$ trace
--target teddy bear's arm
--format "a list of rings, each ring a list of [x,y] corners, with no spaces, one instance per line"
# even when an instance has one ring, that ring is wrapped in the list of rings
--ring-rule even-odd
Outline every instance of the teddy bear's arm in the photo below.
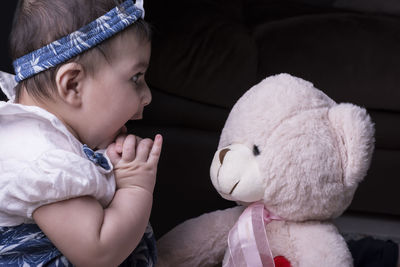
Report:
[[[190,266],[197,267],[214,266],[221,262],[227,245],[227,238],[229,231],[237,220],[243,211],[243,207],[237,205],[237,207],[216,211],[202,215],[196,218],[188,220],[179,225],[163,236],[157,241],[158,259],[157,267],[169,267]]]
[[[349,250],[344,239],[338,232],[335,226],[329,223],[313,222],[308,222],[304,223],[294,223],[289,226],[289,233],[291,242],[290,247],[293,254],[287,257],[292,259],[294,267],[318,267],[322,266],[329,267],[349,267],[353,266],[353,261]]]

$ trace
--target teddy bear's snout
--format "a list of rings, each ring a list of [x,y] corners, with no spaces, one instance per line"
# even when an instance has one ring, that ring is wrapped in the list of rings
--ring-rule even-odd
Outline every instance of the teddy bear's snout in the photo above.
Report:
[[[219,159],[221,166],[223,163],[224,159],[226,155],[230,150],[231,149],[226,148],[224,149],[222,149],[219,153]]]
[[[210,174],[212,182],[214,186],[221,196],[230,200],[251,202],[256,201],[262,198],[264,190],[262,180],[255,157],[248,146],[241,144],[233,144],[222,148],[215,152],[213,161],[211,165]]]

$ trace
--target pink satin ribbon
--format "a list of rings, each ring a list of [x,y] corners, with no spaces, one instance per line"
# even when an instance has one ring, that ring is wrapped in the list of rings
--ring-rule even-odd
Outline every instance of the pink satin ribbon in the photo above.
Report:
[[[273,267],[275,266],[272,253],[269,244],[265,228],[265,225],[274,220],[280,220],[280,218],[272,214],[267,210],[265,208],[263,203],[257,202],[247,207],[234,226],[229,232],[228,241],[229,260],[225,263],[223,267]]]

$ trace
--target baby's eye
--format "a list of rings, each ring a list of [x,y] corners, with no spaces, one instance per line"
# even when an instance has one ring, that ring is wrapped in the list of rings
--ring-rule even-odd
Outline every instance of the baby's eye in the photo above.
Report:
[[[254,156],[256,156],[260,155],[260,152],[258,146],[254,145],[253,148],[253,152]]]
[[[137,84],[138,83],[141,76],[143,76],[144,73],[138,73],[132,77],[131,80],[135,83]]]

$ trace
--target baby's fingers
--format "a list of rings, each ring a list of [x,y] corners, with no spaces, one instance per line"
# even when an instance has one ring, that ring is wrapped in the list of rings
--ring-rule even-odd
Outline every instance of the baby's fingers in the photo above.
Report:
[[[144,162],[146,162],[148,159],[150,151],[153,145],[153,141],[151,139],[147,138],[142,140],[141,140],[139,144],[138,145],[136,153],[137,153],[136,158],[138,160]]]
[[[114,166],[118,163],[121,158],[121,156],[119,152],[117,151],[116,147],[116,143],[111,143],[107,148],[106,153],[109,158],[111,162]]]
[[[123,143],[122,152],[122,160],[126,162],[130,162],[134,160],[136,156],[136,137],[133,135],[128,135],[125,139]]]
[[[115,143],[115,147],[116,151],[120,154],[122,154],[123,150],[123,147],[124,141],[127,135],[125,134],[121,134],[116,138]]]
[[[163,139],[161,135],[159,133],[155,138],[154,143],[150,152],[150,154],[148,158],[148,163],[156,165],[158,164],[159,159],[161,152]]]
[[[144,139],[138,136],[136,136],[136,146]]]

